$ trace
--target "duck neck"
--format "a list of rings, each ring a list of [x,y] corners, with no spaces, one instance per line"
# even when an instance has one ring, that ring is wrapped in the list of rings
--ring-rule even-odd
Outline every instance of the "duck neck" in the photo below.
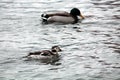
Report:
[[[51,51],[53,54],[54,55],[55,55],[59,53],[55,50],[51,50]]]
[[[57,52],[53,52],[54,55],[57,55],[59,53]]]
[[[75,19],[74,20],[73,24],[78,22],[78,17],[77,16],[73,16],[73,15],[71,16]]]

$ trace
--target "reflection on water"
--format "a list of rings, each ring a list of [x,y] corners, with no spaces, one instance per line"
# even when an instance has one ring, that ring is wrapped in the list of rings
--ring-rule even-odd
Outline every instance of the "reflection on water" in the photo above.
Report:
[[[27,80],[84,80],[120,80],[120,43],[120,11],[119,7],[120,1],[118,0],[75,0],[77,1],[71,0],[64,0],[66,1],[58,0],[5,0],[1,0],[0,3],[0,80]],[[81,12],[86,16],[86,19],[76,24],[61,24],[63,25],[56,24],[42,25],[41,22],[40,16],[43,12],[58,11],[62,10],[70,12],[68,11],[74,7],[80,8]],[[22,57],[26,55],[30,52],[37,51],[44,49],[48,49],[54,45],[60,45],[63,50],[61,53],[61,59],[53,65],[48,64],[44,64],[39,61],[25,61]]]

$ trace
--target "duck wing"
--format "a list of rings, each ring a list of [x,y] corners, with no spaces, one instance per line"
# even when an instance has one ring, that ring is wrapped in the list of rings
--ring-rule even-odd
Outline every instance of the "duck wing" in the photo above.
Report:
[[[35,55],[38,56],[36,55],[48,56],[54,55],[54,53],[52,51],[48,50],[43,50],[43,51],[31,52],[26,56],[30,56]]]
[[[30,52],[28,55],[28,56],[33,55],[40,55],[41,53],[41,51],[36,51],[38,52]]]
[[[41,55],[46,56],[54,55],[53,52],[52,52],[48,50],[43,50],[42,52],[41,50]]]

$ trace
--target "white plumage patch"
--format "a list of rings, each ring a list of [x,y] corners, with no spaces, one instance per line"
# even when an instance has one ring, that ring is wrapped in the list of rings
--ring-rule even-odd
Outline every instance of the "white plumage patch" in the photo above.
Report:
[[[68,23],[73,23],[74,22],[74,18],[70,17],[60,16],[53,16],[49,18],[48,17],[48,22],[55,22]]]
[[[31,55],[27,58],[36,59],[52,59],[52,56],[48,56],[38,55]]]

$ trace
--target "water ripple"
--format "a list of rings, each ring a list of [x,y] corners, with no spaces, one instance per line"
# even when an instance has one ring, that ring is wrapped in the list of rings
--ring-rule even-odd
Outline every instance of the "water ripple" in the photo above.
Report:
[[[71,0],[64,0],[66,1],[60,0],[23,0],[1,0],[0,3],[0,45],[0,79],[9,80],[14,80],[18,79],[27,80],[80,80],[119,80],[120,78],[119,73],[120,75],[120,61],[119,63],[120,57],[119,58],[120,53],[120,21],[119,23],[120,15],[120,9],[119,11],[120,1],[118,0],[75,0],[77,1]],[[74,7],[78,7],[86,18],[86,19],[76,24],[51,24],[45,25],[41,24],[40,14],[45,13],[53,11],[68,11]],[[25,59],[20,57],[25,56],[30,52],[38,51],[44,49],[48,49],[54,45],[58,45],[64,50],[60,53],[61,59],[57,62],[53,64],[44,64],[38,61],[23,60]]]

